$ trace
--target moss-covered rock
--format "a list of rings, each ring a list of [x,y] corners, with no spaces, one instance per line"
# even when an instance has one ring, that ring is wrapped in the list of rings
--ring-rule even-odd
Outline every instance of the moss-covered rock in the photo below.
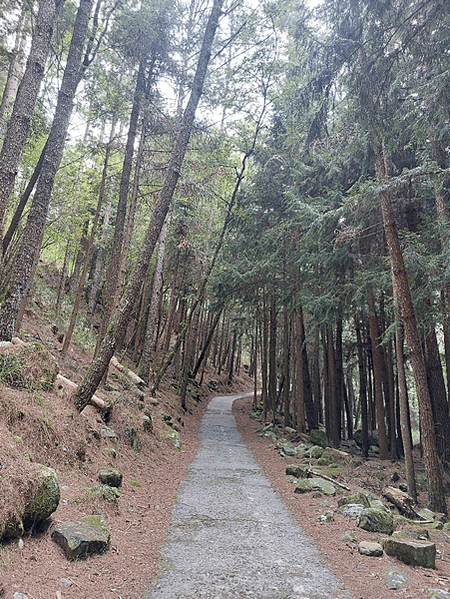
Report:
[[[123,479],[123,475],[118,469],[104,468],[99,471],[99,479],[102,484],[108,485],[112,487],[121,487]]]
[[[314,491],[322,493],[329,496],[334,496],[336,492],[334,485],[330,482],[323,479],[316,477],[318,478],[311,478],[302,480],[297,483],[295,490],[296,493],[314,492]]]
[[[328,447],[329,443],[328,438],[325,432],[321,430],[318,430],[314,429],[310,431],[310,440],[313,445],[317,445],[323,448],[324,448]]]
[[[58,525],[51,535],[53,540],[61,547],[68,560],[74,560],[86,557],[93,554],[102,554],[109,548],[110,542],[110,533],[106,523],[101,516],[91,516],[89,517],[84,517],[82,523],[74,523],[69,522]]]
[[[365,508],[358,517],[356,522],[357,526],[371,532],[377,532],[391,535],[394,530],[394,523],[392,515],[386,510],[382,510],[374,508]]]
[[[436,548],[435,543],[420,543],[413,541],[407,541],[391,537],[382,540],[383,547],[387,555],[395,557],[404,563],[409,565],[418,566],[426,568],[435,568]]]
[[[61,495],[56,472],[53,468],[42,467],[35,472],[36,486],[27,498],[24,509],[24,520],[38,521],[47,519],[57,508],[59,504]]]
[[[371,495],[363,492],[358,492],[351,495],[339,498],[338,503],[339,507],[349,504],[360,504],[367,508],[370,508]]]
[[[292,464],[286,467],[286,474],[292,476],[296,478],[306,478],[307,474],[306,469],[299,465],[296,465]]]

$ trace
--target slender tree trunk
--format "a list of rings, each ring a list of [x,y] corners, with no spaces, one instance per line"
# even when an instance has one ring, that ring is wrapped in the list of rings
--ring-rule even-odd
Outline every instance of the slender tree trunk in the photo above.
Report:
[[[283,310],[283,384],[283,402],[284,422],[284,426],[290,426],[290,378],[291,380],[290,373],[291,351],[291,330],[289,317],[286,305]]]
[[[368,458],[369,446],[368,423],[367,394],[367,375],[366,362],[364,354],[364,349],[362,340],[360,320],[359,316],[355,311],[354,318],[355,328],[357,343],[358,362],[359,372],[359,390],[360,398],[361,418],[362,440],[362,449],[364,457]]]
[[[397,364],[400,417],[400,422],[404,452],[406,476],[409,495],[417,502],[417,492],[415,480],[415,474],[412,450],[413,450],[408,400],[407,387],[404,363],[403,340],[403,333],[397,294],[396,290],[394,285],[394,299],[396,310],[396,317],[397,323],[395,337],[395,341]]]
[[[68,270],[71,252],[71,241],[69,240],[66,246],[65,256],[58,289],[58,293],[56,305],[56,314],[58,315],[60,312],[63,299],[65,292]]]
[[[39,252],[55,177],[62,155],[76,90],[81,79],[81,61],[91,8],[94,0],[80,0],[68,56],[49,139],[39,180],[33,199],[26,226],[14,265],[11,277],[0,310],[0,340],[10,340],[14,331],[16,318],[22,301],[28,287],[34,261]]]
[[[381,356],[381,350],[379,346],[379,332],[373,292],[371,286],[368,292],[370,337],[371,339],[372,351],[374,385],[375,405],[380,455],[380,459],[384,460],[388,459],[388,447],[385,420],[385,411],[383,399],[382,380],[383,380]]]
[[[168,214],[161,231],[159,239],[157,257],[153,277],[149,311],[146,327],[144,346],[141,357],[139,367],[139,375],[148,383],[150,376],[150,368],[156,345],[156,337],[155,333],[158,316],[158,308],[162,291],[163,275],[163,269],[166,241],[170,215]]]
[[[4,138],[6,132],[8,119],[11,112],[21,79],[24,65],[25,55],[25,46],[28,34],[27,30],[30,23],[30,16],[28,12],[29,9],[27,5],[22,5],[22,10],[17,27],[14,47],[1,100],[0,109],[0,139]]]
[[[183,120],[167,170],[163,186],[143,243],[141,251],[132,274],[126,295],[108,330],[97,357],[90,366],[74,397],[76,407],[80,411],[87,405],[98,386],[113,354],[118,341],[123,334],[132,311],[150,260],[168,212],[178,180],[193,126],[197,107],[201,96],[211,54],[212,46],[218,24],[222,11],[223,0],[215,0],[211,14],[207,24],[190,97],[183,116]]]
[[[122,251],[127,210],[128,197],[131,175],[135,143],[137,132],[142,101],[145,91],[145,80],[146,58],[140,58],[139,67],[129,124],[126,147],[123,161],[119,191],[119,198],[117,207],[114,231],[107,272],[104,310],[97,340],[95,356],[99,353],[101,343],[105,334],[118,297],[117,289],[118,283]]]

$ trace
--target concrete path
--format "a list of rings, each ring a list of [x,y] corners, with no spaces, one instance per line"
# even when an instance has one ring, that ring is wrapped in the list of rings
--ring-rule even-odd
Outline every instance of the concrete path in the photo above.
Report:
[[[162,550],[162,570],[145,595],[145,599],[232,599],[245,597],[255,599],[343,599],[350,596],[339,591],[339,584],[310,538],[304,535],[294,518],[277,495],[238,433],[231,409],[235,396],[215,397],[210,403],[201,425],[201,449],[192,464],[188,478],[181,486],[173,513],[167,541]]]

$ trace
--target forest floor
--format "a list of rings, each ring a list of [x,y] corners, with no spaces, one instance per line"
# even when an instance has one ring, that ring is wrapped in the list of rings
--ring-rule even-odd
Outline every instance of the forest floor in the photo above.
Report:
[[[159,549],[164,541],[179,483],[186,477],[188,468],[199,448],[198,435],[200,421],[212,396],[250,392],[253,382],[245,375],[236,378],[231,388],[212,372],[206,373],[203,387],[191,387],[186,413],[181,411],[175,389],[169,382],[154,398],[144,389],[144,394],[122,373],[111,367],[107,382],[97,393],[100,398],[113,400],[114,406],[108,427],[117,434],[113,441],[101,435],[102,417],[94,407],[89,406],[79,415],[67,390],[57,384],[52,392],[31,393],[0,385],[0,484],[7,482],[9,472],[26,477],[31,464],[38,463],[53,467],[57,471],[61,492],[61,501],[46,532],[31,531],[18,542],[0,545],[0,598],[56,599],[141,599],[158,569]],[[439,550],[436,570],[408,567],[389,557],[374,558],[359,556],[356,544],[343,543],[339,539],[344,531],[355,530],[359,540],[375,540],[377,536],[356,528],[354,522],[335,514],[335,522],[328,524],[318,524],[317,517],[328,509],[335,509],[336,499],[313,498],[311,494],[298,495],[285,473],[287,462],[273,447],[273,441],[257,436],[263,424],[249,418],[251,397],[235,401],[234,411],[240,432],[271,482],[306,533],[314,538],[319,548],[334,566],[336,574],[355,599],[420,598],[420,589],[437,588],[450,591],[450,547],[442,531],[429,531]],[[46,317],[46,305],[50,300],[42,289],[29,304],[20,336],[25,341],[38,340],[48,348],[58,361],[61,373],[78,384],[89,363],[90,350],[75,340],[66,359],[60,357],[60,332]],[[106,516],[111,532],[111,548],[103,555],[70,563],[51,539],[52,529],[61,522],[76,521],[82,516],[101,512]],[[402,463],[381,462],[375,457],[356,465],[342,461],[341,479],[353,489],[365,488],[381,496],[383,488],[391,484],[391,474],[395,470],[403,477]],[[124,475],[117,507],[87,490],[97,484],[99,470],[105,467],[118,468]],[[396,565],[417,585],[405,591],[387,591],[381,576],[389,565]],[[140,451],[136,452],[130,444],[124,430],[128,424],[139,430]],[[142,417],[144,408],[151,410],[154,427],[153,432],[143,432]],[[176,448],[171,437],[174,428],[179,430],[182,451]],[[173,418],[174,426],[167,424],[167,414]],[[420,471],[420,457],[416,459]]]

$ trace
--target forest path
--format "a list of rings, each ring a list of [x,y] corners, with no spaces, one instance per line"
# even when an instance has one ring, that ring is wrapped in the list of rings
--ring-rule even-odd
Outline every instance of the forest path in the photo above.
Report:
[[[161,551],[162,570],[145,595],[145,599],[232,599],[246,597],[257,599],[343,599],[350,596],[339,591],[340,584],[310,538],[305,535],[296,521],[274,490],[239,434],[232,411],[232,403],[238,396],[215,397],[210,403],[202,421],[200,432],[201,449],[191,465],[188,477],[181,485],[173,512],[167,540]]]

